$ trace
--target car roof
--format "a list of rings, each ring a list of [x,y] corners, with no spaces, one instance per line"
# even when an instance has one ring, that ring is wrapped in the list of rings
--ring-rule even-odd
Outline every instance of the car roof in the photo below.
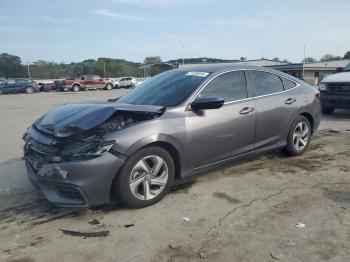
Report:
[[[198,64],[200,65],[196,65],[184,66],[176,70],[182,71],[205,72],[217,74],[228,71],[233,70],[258,70],[273,73],[287,78],[292,79],[300,84],[300,80],[290,75],[283,72],[266,67],[253,66],[249,65],[237,64]]]

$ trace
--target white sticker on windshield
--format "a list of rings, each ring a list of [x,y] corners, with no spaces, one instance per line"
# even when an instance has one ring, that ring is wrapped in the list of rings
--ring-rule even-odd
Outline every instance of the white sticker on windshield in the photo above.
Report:
[[[205,77],[209,75],[209,73],[207,72],[189,72],[185,74],[189,76],[194,76]]]

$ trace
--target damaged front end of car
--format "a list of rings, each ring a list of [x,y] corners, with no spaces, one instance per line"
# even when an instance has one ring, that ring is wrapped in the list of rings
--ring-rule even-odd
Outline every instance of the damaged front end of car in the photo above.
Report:
[[[26,132],[23,136],[25,142],[24,149],[24,158],[29,178],[43,193],[48,200],[57,205],[79,207],[87,207],[99,205],[109,202],[111,184],[116,174],[126,160],[126,156],[115,150],[118,140],[117,136],[113,141],[104,137],[112,132],[118,133],[118,131],[141,122],[153,119],[159,116],[164,112],[164,108],[149,106],[136,106],[124,104],[108,103],[82,103],[68,105],[52,110],[38,119]]]

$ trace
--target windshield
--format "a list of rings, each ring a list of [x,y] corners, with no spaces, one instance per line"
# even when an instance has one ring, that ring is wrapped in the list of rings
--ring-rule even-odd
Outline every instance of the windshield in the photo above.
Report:
[[[118,102],[139,105],[153,105],[171,107],[177,106],[187,99],[209,74],[205,72],[195,72],[172,70],[153,77],[144,82],[124,96],[119,99]]]
[[[350,71],[350,64],[348,64],[344,69],[344,71]]]

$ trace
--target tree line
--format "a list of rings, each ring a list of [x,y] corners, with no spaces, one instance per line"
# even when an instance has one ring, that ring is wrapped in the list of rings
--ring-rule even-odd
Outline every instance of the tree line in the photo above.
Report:
[[[138,67],[143,64],[154,64],[162,62],[162,59],[158,56],[146,57],[143,63],[138,63],[129,61],[122,59],[103,58],[93,59],[88,59],[81,62],[63,63],[57,63],[40,60],[28,65],[23,65],[21,59],[19,56],[3,53],[0,56],[0,78],[19,77],[27,77],[29,76],[34,79],[53,79],[74,78],[80,75],[87,74],[95,74],[106,77],[138,76],[139,72]],[[217,63],[243,61],[247,60],[247,57],[242,57],[238,60],[231,60],[212,58],[203,57],[201,58],[187,58],[167,61],[167,63],[175,64],[180,63]],[[327,54],[323,56],[318,60],[312,57],[306,57],[302,62],[308,63],[317,62],[335,61],[342,59],[350,59],[350,51],[347,51],[343,57]],[[278,62],[290,63],[288,60],[275,57],[271,60]]]
[[[85,60],[81,62],[73,62],[68,64],[62,63],[57,63],[40,60],[28,65],[22,65],[20,57],[6,53],[2,53],[0,56],[0,78],[19,77],[27,77],[29,76],[34,79],[55,79],[74,78],[80,75],[87,74],[96,74],[105,77],[137,76],[140,63],[131,62],[121,59],[102,58]]]

